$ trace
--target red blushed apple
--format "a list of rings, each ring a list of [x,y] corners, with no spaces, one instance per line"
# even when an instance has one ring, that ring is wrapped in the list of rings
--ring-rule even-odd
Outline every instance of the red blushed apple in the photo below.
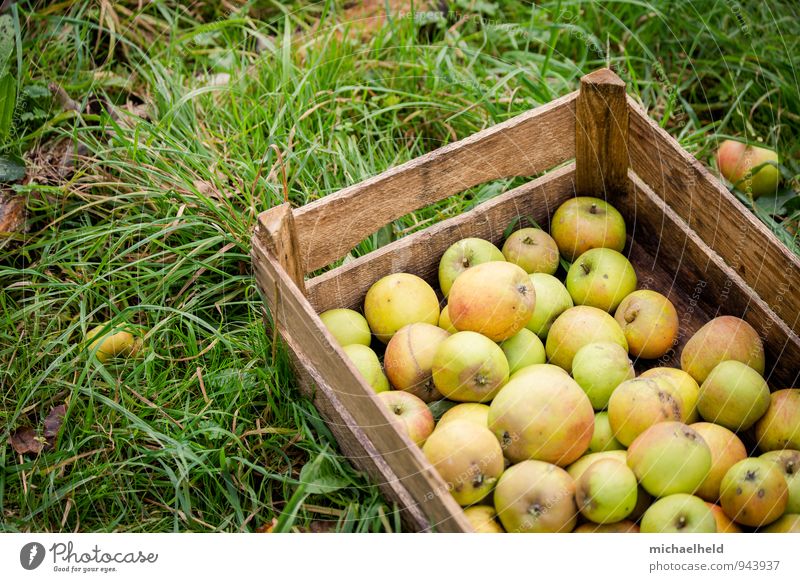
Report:
[[[422,446],[434,430],[434,417],[424,401],[409,392],[391,390],[377,394],[378,398],[383,401],[395,419],[398,427],[408,435],[416,445]]]
[[[741,528],[726,515],[721,507],[712,503],[707,502],[706,505],[711,511],[716,521],[717,529],[717,533],[741,533]]]
[[[622,300],[615,313],[615,318],[623,330],[632,356],[648,359],[658,358],[665,354],[673,345],[678,333],[679,319],[675,308],[668,298],[657,292],[650,290],[639,290],[633,292]]]
[[[571,262],[587,251],[594,248],[608,248],[622,252],[626,239],[626,226],[623,218],[615,208],[601,199],[590,197],[578,197],[569,200],[562,204],[553,215],[551,222],[551,235],[556,242],[562,256]]]
[[[701,422],[690,425],[703,439],[710,448],[712,457],[712,464],[711,469],[702,484],[693,493],[707,501],[714,502],[719,498],[720,483],[727,472],[733,465],[747,457],[747,452],[743,443],[733,432],[722,426],[706,422]]]
[[[686,343],[681,354],[681,368],[688,373],[700,384],[704,381],[714,367],[725,360],[737,360],[748,365],[760,374],[764,374],[765,364],[763,344],[756,330],[742,319],[731,316],[721,316],[710,321],[701,327]]]
[[[767,451],[787,448],[791,449],[800,450],[800,389],[790,389],[778,390],[770,395],[770,403],[766,412],[756,423],[755,427],[758,446],[762,451]]]
[[[721,174],[741,191],[751,194],[753,198],[774,193],[777,189],[780,178],[780,172],[776,166],[778,162],[778,155],[775,151],[730,140],[726,140],[721,145],[717,154],[717,163]],[[760,167],[757,172],[752,172]]]

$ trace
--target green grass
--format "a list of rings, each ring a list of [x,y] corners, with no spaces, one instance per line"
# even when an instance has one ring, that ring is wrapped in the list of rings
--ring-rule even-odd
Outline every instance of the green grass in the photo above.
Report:
[[[75,0],[36,7],[23,2],[11,12],[20,39],[11,66],[18,88],[28,91],[0,153],[27,157],[29,176],[12,188],[26,200],[29,231],[0,241],[0,441],[20,427],[39,426],[52,406],[67,401],[68,412],[55,450],[19,457],[5,443],[0,449],[0,530],[13,531],[250,531],[278,520],[276,530],[334,527],[346,531],[400,530],[396,510],[338,454],[334,440],[311,405],[300,396],[284,349],[264,331],[262,308],[249,265],[249,238],[257,213],[282,201],[284,195],[272,143],[284,152],[290,200],[298,206],[574,90],[581,74],[610,62],[654,116],[696,156],[709,163],[718,138],[727,135],[759,139],[783,152],[786,184],[797,183],[800,96],[794,64],[800,41],[798,10],[793,3],[544,2],[533,8],[526,2],[456,2],[452,9],[468,19],[424,26],[402,17],[356,40],[342,40],[333,27],[342,17],[341,3],[236,2],[233,13],[215,3],[151,2],[104,3]],[[146,328],[144,357],[103,364],[88,356],[81,340],[87,329],[107,321]],[[512,180],[481,186],[401,220],[358,246],[355,253],[366,253],[387,240],[459,212],[511,185]],[[800,208],[798,196],[788,187],[780,196],[757,202],[756,213],[793,249]],[[86,151],[65,180],[41,153],[65,137],[85,145]],[[88,113],[66,111],[42,89],[55,82]],[[214,86],[209,80],[223,72],[231,82]]]

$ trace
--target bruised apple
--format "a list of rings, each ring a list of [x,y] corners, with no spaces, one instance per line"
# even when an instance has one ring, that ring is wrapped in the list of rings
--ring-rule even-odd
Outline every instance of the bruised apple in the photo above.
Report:
[[[702,383],[714,367],[725,360],[737,360],[748,365],[760,374],[764,374],[765,366],[763,343],[755,330],[744,320],[731,316],[721,316],[710,321],[700,328],[686,343],[681,354],[681,368],[692,376],[698,383]]]
[[[471,505],[480,501],[491,492],[504,470],[504,463],[501,448],[494,436],[489,430],[462,420],[457,420],[446,424],[433,432],[423,446],[423,452],[445,482],[456,501],[463,506]]]
[[[588,306],[578,306],[565,310],[554,322],[547,336],[545,347],[549,362],[562,368],[568,372],[572,371],[573,358],[580,349],[588,344],[604,342],[616,343],[627,351],[627,342],[621,329],[616,321],[607,313],[597,308]]]
[[[509,367],[504,353],[499,346],[483,335],[469,331],[462,331],[454,334],[444,340],[439,346],[433,359],[432,368],[432,376],[434,384],[440,393],[449,399],[461,402],[486,402],[492,399],[509,378]]]
[[[682,404],[674,391],[668,390],[665,386],[661,386],[654,379],[638,377],[624,382],[617,387],[612,394],[608,405],[609,421],[612,429],[617,440],[626,446],[630,446],[636,438],[648,428],[659,423],[667,421],[681,421],[683,417]]]
[[[552,216],[550,232],[564,258],[571,262],[587,251],[594,248],[608,248],[622,252],[626,241],[626,227],[623,217],[615,208],[603,200],[592,197],[577,197],[564,202]]]
[[[662,367],[656,367],[645,371],[639,376],[642,378],[652,378],[663,385],[666,381],[666,384],[674,388],[682,404],[684,415],[683,421],[688,424],[696,422],[700,419],[697,410],[697,402],[699,395],[699,386],[695,380],[687,373],[682,370],[676,368]]]
[[[643,289],[632,292],[626,296],[616,309],[615,318],[622,329],[628,343],[630,354],[635,357],[650,359],[658,358],[667,353],[673,346],[678,335],[679,321],[676,309],[667,297],[655,291]]]
[[[453,283],[464,271],[476,265],[492,261],[504,261],[505,257],[501,251],[489,241],[478,238],[465,238],[451,245],[444,253],[440,261],[438,273],[440,288],[444,296],[448,297]]]
[[[777,465],[767,460],[758,458],[747,458],[737,463],[730,468],[722,480],[720,490],[720,504],[728,517],[740,524],[751,526],[763,526],[775,521],[785,512],[788,501],[788,485],[781,471]]]
[[[395,389],[411,392],[426,402],[439,400],[443,397],[435,387],[432,376],[432,369],[434,357],[441,343],[450,336],[447,331],[428,323],[414,323],[401,328],[392,338],[387,345],[384,357],[384,367],[389,381]]]
[[[761,459],[774,463],[781,471],[787,483],[788,488],[787,513],[800,514],[800,451],[788,449],[778,450],[768,452],[760,456]]]
[[[478,265],[467,270],[454,282],[449,295],[448,310],[453,326],[460,331],[471,331],[483,334],[494,341],[502,341],[508,339],[524,328],[533,313],[535,304],[535,292],[528,274],[518,266],[507,262],[489,262]]]
[[[511,234],[503,245],[502,252],[506,260],[519,266],[529,273],[541,272],[552,275],[557,271],[559,264],[559,249],[552,237],[541,229],[533,228],[523,228]]]
[[[366,318],[371,330],[381,342],[387,343],[398,330],[408,324],[422,322],[437,325],[439,318],[439,303],[435,291],[422,279],[416,275],[405,273],[396,273],[382,278],[372,285],[366,294],[364,308]]]

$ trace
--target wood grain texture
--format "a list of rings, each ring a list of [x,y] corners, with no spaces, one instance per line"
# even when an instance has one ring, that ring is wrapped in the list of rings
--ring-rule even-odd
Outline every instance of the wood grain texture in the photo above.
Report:
[[[654,122],[646,114],[635,102],[629,99],[630,113],[629,148],[632,168],[641,179],[667,203],[698,237],[723,259],[795,333],[800,333],[800,265],[800,259],[788,249],[700,163]]]
[[[299,248],[292,209],[289,203],[285,203],[260,213],[255,230],[255,237],[259,239],[267,250],[273,255],[289,277],[297,286],[301,293],[305,294],[304,271],[298,250]]]
[[[254,236],[252,255],[257,283],[281,335],[293,351],[298,362],[314,383],[314,402],[335,434],[342,449],[356,455],[357,462],[400,504],[409,525],[418,529],[452,532],[471,531],[469,523],[458,505],[449,493],[445,484],[416,445],[397,429],[389,412],[344,354],[307,301],[260,239]],[[426,518],[425,523],[420,523],[420,514]],[[368,461],[365,456],[374,457]]]
[[[438,288],[438,266],[441,256],[448,247],[458,240],[468,237],[483,238],[502,245],[503,232],[514,220],[531,218],[544,227],[550,214],[564,201],[574,195],[574,164],[570,164],[481,204],[469,211],[412,234],[348,263],[309,280],[307,284],[309,302],[320,312],[336,307],[347,307],[359,310],[369,287],[380,278],[393,272],[409,272],[424,278]]]
[[[605,199],[612,195],[624,194],[628,185],[627,170],[629,165],[627,148],[629,113],[624,82],[609,69],[600,69],[581,77],[580,91],[576,101],[575,145],[576,171],[576,190],[579,196],[591,196]]]
[[[479,184],[499,178],[518,176],[532,176],[574,157],[575,92],[389,170],[365,181],[297,209],[295,215],[300,247],[300,259],[308,274],[344,256],[360,242],[383,226],[409,213]]]
[[[615,200],[616,205],[630,226],[634,242],[666,276],[655,274],[652,281],[648,281],[646,260],[642,254],[630,257],[639,275],[640,287],[647,286],[668,295],[676,306],[680,321],[680,337],[668,364],[680,367],[679,355],[683,345],[700,326],[712,318],[722,315],[732,315],[743,318],[755,328],[764,342],[767,358],[767,369],[765,375],[774,388],[795,386],[800,376],[800,338],[747,284],[744,279],[696,234],[677,213],[647,186],[632,170],[629,174],[631,198]]]

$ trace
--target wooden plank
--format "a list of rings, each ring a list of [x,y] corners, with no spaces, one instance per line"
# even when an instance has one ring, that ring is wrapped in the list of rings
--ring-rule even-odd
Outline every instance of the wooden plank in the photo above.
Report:
[[[285,203],[263,212],[260,216],[255,229],[255,236],[261,240],[265,247],[277,260],[289,277],[297,286],[301,293],[305,294],[304,272],[298,251],[298,244],[293,212],[289,203]]]
[[[307,272],[312,272],[344,256],[361,241],[385,225],[409,213],[479,184],[495,179],[514,176],[532,176],[574,157],[575,92],[394,168],[367,180],[299,208],[294,213],[299,236],[300,258]]]
[[[600,69],[582,77],[576,104],[575,145],[576,171],[576,190],[579,196],[592,196],[604,199],[611,195],[624,195],[628,185],[627,170],[629,165],[627,148],[629,113],[624,83],[611,69]]]
[[[414,506],[427,518],[427,529],[450,532],[471,531],[469,523],[458,505],[447,490],[446,485],[425,458],[419,447],[398,431],[389,412],[345,356],[308,302],[258,237],[254,237],[252,255],[258,286],[284,339],[298,358],[300,364],[316,383],[315,400],[328,425],[335,429],[343,450],[382,458],[395,476],[388,490],[384,480],[392,476],[376,466],[381,460],[364,462],[364,466],[391,495],[399,485],[408,492],[408,496],[398,495],[393,500],[401,504],[405,515],[416,515],[410,522],[420,527]]]
[[[726,314],[743,318],[755,328],[764,342],[767,358],[766,379],[776,388],[796,386],[800,375],[800,338],[765,301],[756,295],[738,272],[733,269],[688,226],[685,221],[631,170],[629,174],[631,197],[616,200],[617,207],[632,227],[632,237],[668,275],[667,281],[656,274],[655,281],[663,288],[651,287],[663,293],[666,285],[667,294],[676,305],[681,323],[681,337],[667,365],[679,365],[679,350],[701,323],[711,318]],[[641,255],[632,258],[640,280],[640,286],[649,286],[644,263]],[[703,319],[697,319],[698,313],[704,315]]]
[[[336,307],[360,308],[367,290],[379,278],[392,272],[406,272],[415,274],[438,286],[437,278],[438,264],[442,254],[455,241],[468,237],[477,237],[501,244],[504,230],[515,219],[529,217],[545,227],[550,214],[564,201],[574,195],[574,164],[570,164],[483,203],[467,212],[410,235],[307,281],[309,301],[319,312]]]
[[[633,100],[629,99],[630,113],[630,144],[631,167],[642,180],[665,201],[699,238],[722,258],[738,275],[795,333],[800,333],[800,271],[800,259],[788,249],[700,163],[654,122],[646,114]]]

